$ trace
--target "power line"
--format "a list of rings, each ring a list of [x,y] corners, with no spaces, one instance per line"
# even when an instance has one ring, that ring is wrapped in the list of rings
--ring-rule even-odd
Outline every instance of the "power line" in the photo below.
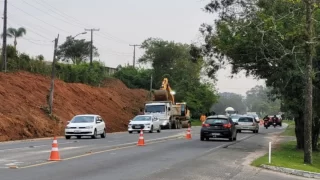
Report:
[[[90,24],[84,24],[80,21],[73,17],[59,10],[45,1],[43,0],[38,0],[40,1],[35,0],[33,1],[45,7],[44,4],[45,4],[51,8],[47,8],[52,12],[59,12],[55,14],[57,14],[63,17],[68,18],[73,22],[75,22],[80,25],[85,26],[81,28],[91,26],[92,28],[92,25]],[[97,35],[104,38],[115,41],[116,42],[126,44],[130,44],[130,43],[126,41],[114,36],[109,33],[104,32],[100,32],[95,34]],[[38,2],[42,1],[41,2],[41,3]],[[109,36],[111,37],[106,37]],[[108,35],[105,35],[106,34]]]
[[[20,8],[19,8],[15,6],[11,4],[13,3],[8,3],[9,5],[15,8],[28,15],[42,22],[55,28],[65,32],[69,34],[73,34],[72,33],[60,28],[55,26],[40,19],[36,17],[25,11]]]

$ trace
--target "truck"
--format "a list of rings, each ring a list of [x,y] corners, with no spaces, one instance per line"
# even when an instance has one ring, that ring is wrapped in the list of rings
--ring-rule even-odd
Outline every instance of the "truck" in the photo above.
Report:
[[[152,101],[147,101],[145,104],[144,110],[144,114],[151,114],[159,118],[161,124],[161,128],[164,129],[176,129],[185,128],[189,126],[191,126],[190,115],[190,111],[188,107],[186,102],[175,102],[174,94],[176,94],[172,90],[170,86],[167,78],[163,78],[162,84],[159,90],[153,90],[153,94],[154,98]]]
[[[237,114],[237,111],[233,110],[235,109],[231,107],[227,107],[225,110],[226,115],[229,116],[236,114]]]

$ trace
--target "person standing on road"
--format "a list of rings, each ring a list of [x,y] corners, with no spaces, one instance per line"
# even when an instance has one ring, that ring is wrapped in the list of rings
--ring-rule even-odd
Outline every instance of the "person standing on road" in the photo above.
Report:
[[[139,113],[137,114],[140,115],[144,115],[143,109],[141,108]]]

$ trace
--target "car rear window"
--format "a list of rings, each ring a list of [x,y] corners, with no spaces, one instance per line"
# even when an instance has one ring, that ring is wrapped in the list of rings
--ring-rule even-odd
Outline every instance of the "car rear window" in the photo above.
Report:
[[[219,124],[217,123],[221,124],[220,123],[224,124],[228,123],[228,120],[226,119],[220,119],[216,118],[218,119],[208,119],[204,122],[207,124]]]
[[[253,122],[253,118],[247,117],[243,117],[239,118],[238,122]]]

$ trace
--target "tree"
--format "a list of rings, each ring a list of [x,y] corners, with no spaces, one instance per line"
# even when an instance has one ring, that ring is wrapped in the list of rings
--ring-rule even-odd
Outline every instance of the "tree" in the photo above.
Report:
[[[23,37],[26,33],[26,29],[23,27],[21,27],[17,29],[13,28],[8,28],[7,31],[7,37],[12,38],[14,38],[14,47],[16,50],[17,42],[17,38]],[[2,36],[3,38],[3,33]]]
[[[71,60],[73,64],[79,64],[88,60],[89,60],[90,54],[91,42],[89,41],[85,41],[85,39],[78,40],[73,38],[72,36],[68,36],[66,39],[66,41],[58,47],[57,55],[60,61],[61,60],[67,62],[68,62]],[[93,47],[93,56],[95,57],[100,56],[96,47]]]
[[[278,99],[272,99],[269,95],[271,91],[271,89],[266,87],[260,86],[258,85],[246,92],[246,97],[245,102],[249,112],[256,112],[258,113],[260,117],[262,117],[266,115],[274,115],[279,113],[280,111],[280,100]]]
[[[290,109],[295,114],[297,147],[305,150],[305,162],[310,164],[310,143],[314,149],[317,147],[317,140],[309,141],[311,132],[313,139],[318,139],[319,135],[315,133],[320,128],[315,125],[320,120],[311,117],[309,112],[312,112],[312,100],[310,84],[315,80],[311,78],[312,70],[310,63],[313,51],[313,46],[310,50],[310,43],[319,51],[319,45],[310,41],[310,37],[319,37],[310,33],[310,25],[306,26],[306,22],[310,23],[310,19],[305,20],[305,17],[310,18],[312,14],[305,15],[306,9],[310,4],[306,6],[300,1],[268,0],[260,0],[255,3],[249,3],[244,0],[239,4],[240,1],[234,1],[220,0],[222,1],[214,0],[205,7],[208,12],[219,12],[220,18],[215,24],[217,29],[214,33],[212,25],[203,25],[201,30],[206,40],[204,48],[204,53],[211,55],[213,54],[222,61],[224,57],[233,65],[233,73],[237,73],[241,70],[246,70],[247,74],[251,74],[259,78],[266,79],[267,86],[273,87],[272,92],[276,98],[281,98],[287,109]],[[314,17],[317,21],[320,20],[320,14],[319,9],[314,9]],[[319,23],[313,32],[319,35]],[[311,131],[310,123],[313,119],[313,130]],[[306,32],[302,27],[303,26],[309,27]],[[315,85],[315,90],[319,90],[319,85]],[[320,116],[315,111],[316,117]],[[307,91],[307,96],[303,95]]]
[[[211,111],[213,111],[218,114],[225,114],[225,109],[228,107],[232,107],[241,114],[245,114],[246,112],[246,106],[244,101],[242,95],[234,93],[228,92],[222,92],[224,93],[219,93],[218,103],[215,104],[211,107]]]
[[[203,69],[204,61],[200,49],[193,45],[171,42],[156,38],[149,38],[143,42],[141,48],[145,49],[145,54],[138,61],[142,63],[151,63],[153,70],[153,78],[155,82],[154,88],[156,89],[160,88],[161,84],[163,78],[168,77],[171,88],[176,91],[175,97],[176,101],[185,101],[187,102],[194,117],[196,117],[203,113],[209,112],[210,107],[216,100],[215,92],[212,85],[205,83],[200,83],[200,74],[202,67]]]

